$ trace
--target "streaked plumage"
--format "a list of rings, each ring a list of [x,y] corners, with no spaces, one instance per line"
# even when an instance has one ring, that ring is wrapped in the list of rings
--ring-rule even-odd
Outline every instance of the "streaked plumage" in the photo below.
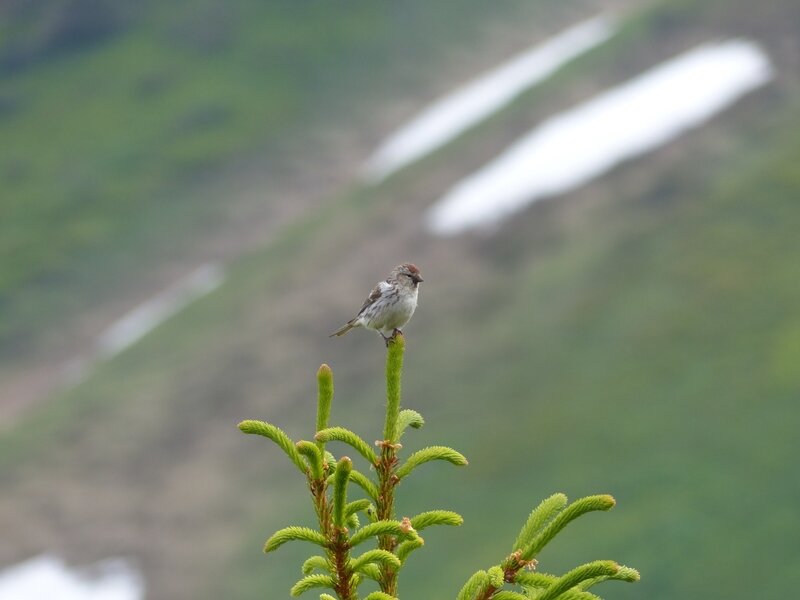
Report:
[[[379,332],[383,338],[387,342],[408,323],[416,308],[418,297],[418,286],[423,280],[417,267],[410,263],[405,263],[396,267],[387,278],[376,285],[367,298],[356,316],[340,329],[330,335],[331,337],[344,335],[352,329],[362,327]]]

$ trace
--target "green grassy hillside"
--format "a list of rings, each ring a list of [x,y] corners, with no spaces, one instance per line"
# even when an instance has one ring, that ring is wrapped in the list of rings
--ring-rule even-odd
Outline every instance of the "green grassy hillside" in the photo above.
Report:
[[[127,552],[140,560],[153,598],[282,598],[297,577],[305,548],[286,548],[266,558],[259,550],[265,538],[281,526],[313,522],[302,483],[275,447],[239,434],[234,425],[243,418],[263,418],[282,425],[294,439],[311,436],[316,369],[323,360],[334,368],[337,392],[332,419],[374,440],[382,421],[382,347],[378,337],[361,332],[331,341],[325,335],[350,316],[371,284],[400,258],[420,263],[425,279],[418,313],[409,327],[403,402],[426,416],[426,428],[406,435],[404,452],[432,443],[452,444],[471,460],[464,470],[428,464],[398,490],[400,513],[449,507],[465,515],[465,526],[427,534],[426,547],[410,559],[402,597],[419,599],[422,583],[436,590],[435,599],[451,598],[469,574],[502,558],[531,507],[551,492],[615,494],[617,510],[576,522],[541,558],[540,569],[557,572],[584,560],[609,556],[641,569],[642,583],[603,589],[605,598],[788,598],[799,584],[799,486],[793,472],[800,386],[800,247],[797,243],[800,145],[794,126],[800,119],[800,83],[791,41],[799,9],[779,0],[754,8],[734,0],[706,3],[668,2],[633,17],[620,36],[440,152],[375,189],[345,189],[322,209],[235,265],[226,285],[173,319],[0,440],[0,527],[14,548],[0,547],[0,563],[48,548],[79,562]],[[432,240],[421,228],[423,210],[446,188],[551,111],[579,100],[701,40],[720,35],[750,35],[766,45],[777,66],[777,80],[698,130],[564,198],[535,205],[495,235]],[[446,549],[449,559],[442,565],[425,559],[426,551]]]

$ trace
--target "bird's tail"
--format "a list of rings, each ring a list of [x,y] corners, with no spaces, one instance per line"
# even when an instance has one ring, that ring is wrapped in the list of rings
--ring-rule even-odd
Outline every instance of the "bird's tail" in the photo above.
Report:
[[[349,322],[341,328],[329,335],[329,337],[340,336],[344,335],[357,326],[352,322]]]

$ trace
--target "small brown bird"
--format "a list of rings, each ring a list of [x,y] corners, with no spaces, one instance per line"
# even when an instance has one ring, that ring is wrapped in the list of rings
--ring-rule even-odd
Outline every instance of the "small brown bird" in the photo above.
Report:
[[[402,333],[401,329],[410,320],[417,306],[418,294],[418,284],[423,281],[419,270],[414,264],[404,263],[394,268],[388,277],[376,285],[366,300],[356,316],[340,329],[332,333],[330,337],[344,335],[352,329],[360,327],[379,332],[387,344],[398,332]]]

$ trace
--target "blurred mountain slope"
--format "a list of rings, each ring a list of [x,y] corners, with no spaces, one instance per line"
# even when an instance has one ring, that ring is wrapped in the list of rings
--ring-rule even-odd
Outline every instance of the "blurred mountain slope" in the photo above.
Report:
[[[289,522],[310,523],[301,483],[274,447],[239,435],[234,424],[242,418],[267,418],[298,438],[311,436],[315,368],[324,360],[334,367],[337,390],[333,420],[373,437],[382,412],[380,340],[361,331],[336,341],[325,336],[358,307],[368,287],[399,259],[418,261],[426,278],[418,314],[409,326],[404,403],[426,416],[426,428],[405,440],[408,452],[427,443],[447,443],[467,453],[471,466],[457,470],[432,464],[400,490],[402,514],[450,506],[466,516],[464,528],[426,535],[426,552],[447,548],[447,565],[413,556],[403,594],[419,599],[421,581],[436,586],[437,598],[450,598],[468,573],[498,561],[533,503],[556,489],[577,495],[608,490],[621,502],[615,512],[577,525],[542,558],[541,569],[557,571],[584,559],[607,555],[642,569],[642,584],[606,590],[606,597],[667,599],[705,594],[729,598],[785,598],[797,585],[798,484],[791,472],[796,446],[800,313],[798,180],[800,84],[791,34],[800,12],[790,1],[755,6],[732,0],[712,3],[666,2],[633,18],[620,36],[594,54],[582,58],[499,115],[429,159],[373,189],[348,189],[235,266],[225,287],[185,311],[0,441],[0,528],[12,543],[0,558],[4,563],[47,547],[77,560],[128,552],[142,564],[154,598],[285,597],[305,548],[292,548],[268,558],[258,552],[265,536]],[[541,119],[698,42],[733,35],[749,35],[765,45],[776,64],[777,80],[702,128],[571,195],[532,207],[495,235],[434,239],[421,231],[422,212],[442,191]],[[770,573],[769,580],[743,579],[742,573]]]
[[[496,16],[479,2],[405,3],[355,2],[346,9],[306,3],[237,1],[224,5],[204,0],[187,5],[153,2],[107,4],[90,0],[49,0],[40,3],[10,2],[3,5],[0,21],[0,210],[0,354],[4,362],[18,362],[47,348],[62,348],[69,319],[114,302],[107,319],[123,313],[125,301],[164,286],[207,257],[235,256],[270,231],[271,224],[296,214],[347,179],[360,155],[359,145],[372,134],[380,111],[371,109],[405,89],[430,86],[431,72],[406,66],[446,60],[457,39],[474,37],[485,27],[546,13],[541,25],[567,11],[526,7],[524,2],[511,2]],[[356,115],[360,116],[361,137],[353,134]],[[455,5],[462,9],[459,18],[451,19]]]
[[[103,3],[92,0],[48,0],[35,3],[11,1],[0,7],[0,291],[0,398],[26,406],[44,397],[68,359],[90,348],[94,338],[117,318],[207,261],[232,260],[269,239],[277,230],[327,200],[347,182],[390,123],[432,96],[516,50],[522,45],[588,12],[623,3],[619,0],[590,0],[566,8],[511,0],[499,12],[480,2],[353,2],[347,10],[301,2],[239,0],[224,4],[203,0],[189,4],[134,2]],[[478,57],[463,55],[463,39],[480,49]]]

